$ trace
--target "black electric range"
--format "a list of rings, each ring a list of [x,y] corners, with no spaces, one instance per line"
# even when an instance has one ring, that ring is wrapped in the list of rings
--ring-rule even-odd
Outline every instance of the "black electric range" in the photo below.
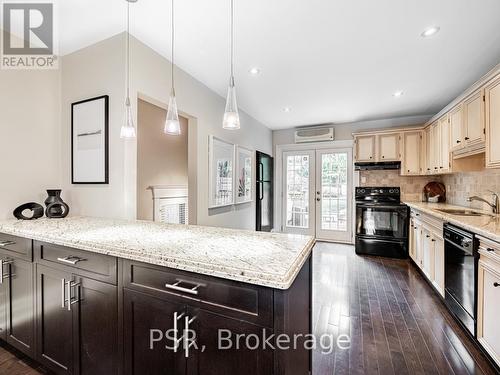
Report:
[[[355,192],[356,208],[356,246],[355,250],[357,254],[374,255],[395,258],[408,258],[409,207],[401,202],[400,187],[358,187]]]

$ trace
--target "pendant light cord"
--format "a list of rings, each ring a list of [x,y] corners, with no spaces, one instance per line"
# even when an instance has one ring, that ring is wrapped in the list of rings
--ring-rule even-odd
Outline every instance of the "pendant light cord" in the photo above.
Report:
[[[231,43],[230,49],[231,57],[230,55],[231,65],[231,81],[234,86],[234,0],[231,0],[231,7],[230,12],[231,10],[230,21],[230,26],[231,30],[230,37],[230,45]]]
[[[127,40],[126,44],[127,66],[127,73],[126,71],[127,77],[127,99],[126,99],[129,106],[130,98],[130,46],[130,3],[131,2],[127,1]]]
[[[172,88],[172,92],[175,96],[174,86],[175,88],[174,81],[174,31],[174,0],[172,0],[171,3],[171,8],[172,6],[171,13],[171,18],[172,16],[171,25],[171,55],[172,59],[171,64],[171,76]]]

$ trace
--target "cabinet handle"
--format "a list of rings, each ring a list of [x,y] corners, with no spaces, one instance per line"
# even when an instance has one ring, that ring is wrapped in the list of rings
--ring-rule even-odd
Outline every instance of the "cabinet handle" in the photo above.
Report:
[[[165,284],[166,289],[170,289],[178,291],[195,295],[198,295],[199,291],[198,289],[201,287],[205,287],[207,285],[199,283],[194,286],[191,288],[185,288],[178,285],[181,283],[190,283],[188,282],[183,280],[177,279],[177,281],[173,284]]]
[[[499,287],[500,285],[498,282],[494,282],[493,285],[495,287]]]
[[[80,290],[80,286],[81,284],[71,280],[69,281],[64,280],[66,279],[62,279],[62,294],[61,292],[62,297],[61,306],[62,308],[66,308],[66,301],[67,303],[67,311],[72,311],[71,308],[72,305],[80,302],[81,301]],[[78,296],[73,299],[72,294],[72,288],[75,287],[78,291],[77,295]],[[65,293],[66,295],[67,293],[67,299],[66,297]]]
[[[76,256],[66,256],[68,257],[60,258],[62,257],[57,258],[57,261],[73,265],[75,265],[79,262],[87,260]]]
[[[431,242],[435,242],[436,240],[435,239],[431,239]]]
[[[12,241],[8,241],[8,240],[6,241],[0,241],[0,247],[4,247],[6,246],[13,245],[16,243]]]
[[[66,302],[65,293],[65,289],[66,281],[63,277],[63,279],[61,279],[61,308],[64,309],[65,307]]]
[[[16,276],[14,275],[8,274],[4,274],[4,265],[8,265],[13,263],[13,261],[11,260],[6,260],[0,259],[0,284],[3,284],[3,280],[8,278],[11,276]]]
[[[456,143],[461,143],[461,141],[459,140],[457,140]]]
[[[464,138],[466,141],[470,139],[469,137],[466,137]]]
[[[430,235],[426,235],[426,238],[430,238]]]
[[[189,343],[189,326],[196,320],[196,316],[191,318],[189,316],[185,316],[185,332],[187,332],[183,335],[184,339],[184,343],[185,357],[189,359],[189,348],[194,345],[196,341]]]
[[[491,248],[490,248],[485,249],[489,252],[495,252],[495,249]]]
[[[184,312],[180,313],[176,312],[174,314],[174,352],[176,353],[178,349],[179,345],[183,338],[183,336],[182,336],[179,338],[177,337],[178,333],[178,322],[185,314]]]

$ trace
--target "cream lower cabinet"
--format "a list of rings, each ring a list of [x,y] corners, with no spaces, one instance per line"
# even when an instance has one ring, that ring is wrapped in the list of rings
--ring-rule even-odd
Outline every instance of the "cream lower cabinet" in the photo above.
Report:
[[[477,337],[479,342],[498,365],[500,365],[500,324],[498,324],[498,318],[500,314],[500,244],[479,237],[480,241],[480,257],[478,271],[478,310]]]
[[[410,256],[414,262],[422,271],[428,280],[440,294],[444,297],[444,277],[445,273],[444,250],[444,240],[442,236],[443,226],[443,222],[441,221],[412,209],[410,223]]]

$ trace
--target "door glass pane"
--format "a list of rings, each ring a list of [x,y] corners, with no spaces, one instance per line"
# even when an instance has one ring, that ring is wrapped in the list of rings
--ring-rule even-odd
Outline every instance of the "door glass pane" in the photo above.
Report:
[[[286,206],[286,224],[288,227],[309,228],[309,193],[310,158],[309,155],[292,155],[287,156],[286,167],[286,174],[287,178],[286,183],[286,197],[287,201]]]
[[[348,154],[346,153],[326,153],[321,155],[321,230],[347,231],[347,198]]]

